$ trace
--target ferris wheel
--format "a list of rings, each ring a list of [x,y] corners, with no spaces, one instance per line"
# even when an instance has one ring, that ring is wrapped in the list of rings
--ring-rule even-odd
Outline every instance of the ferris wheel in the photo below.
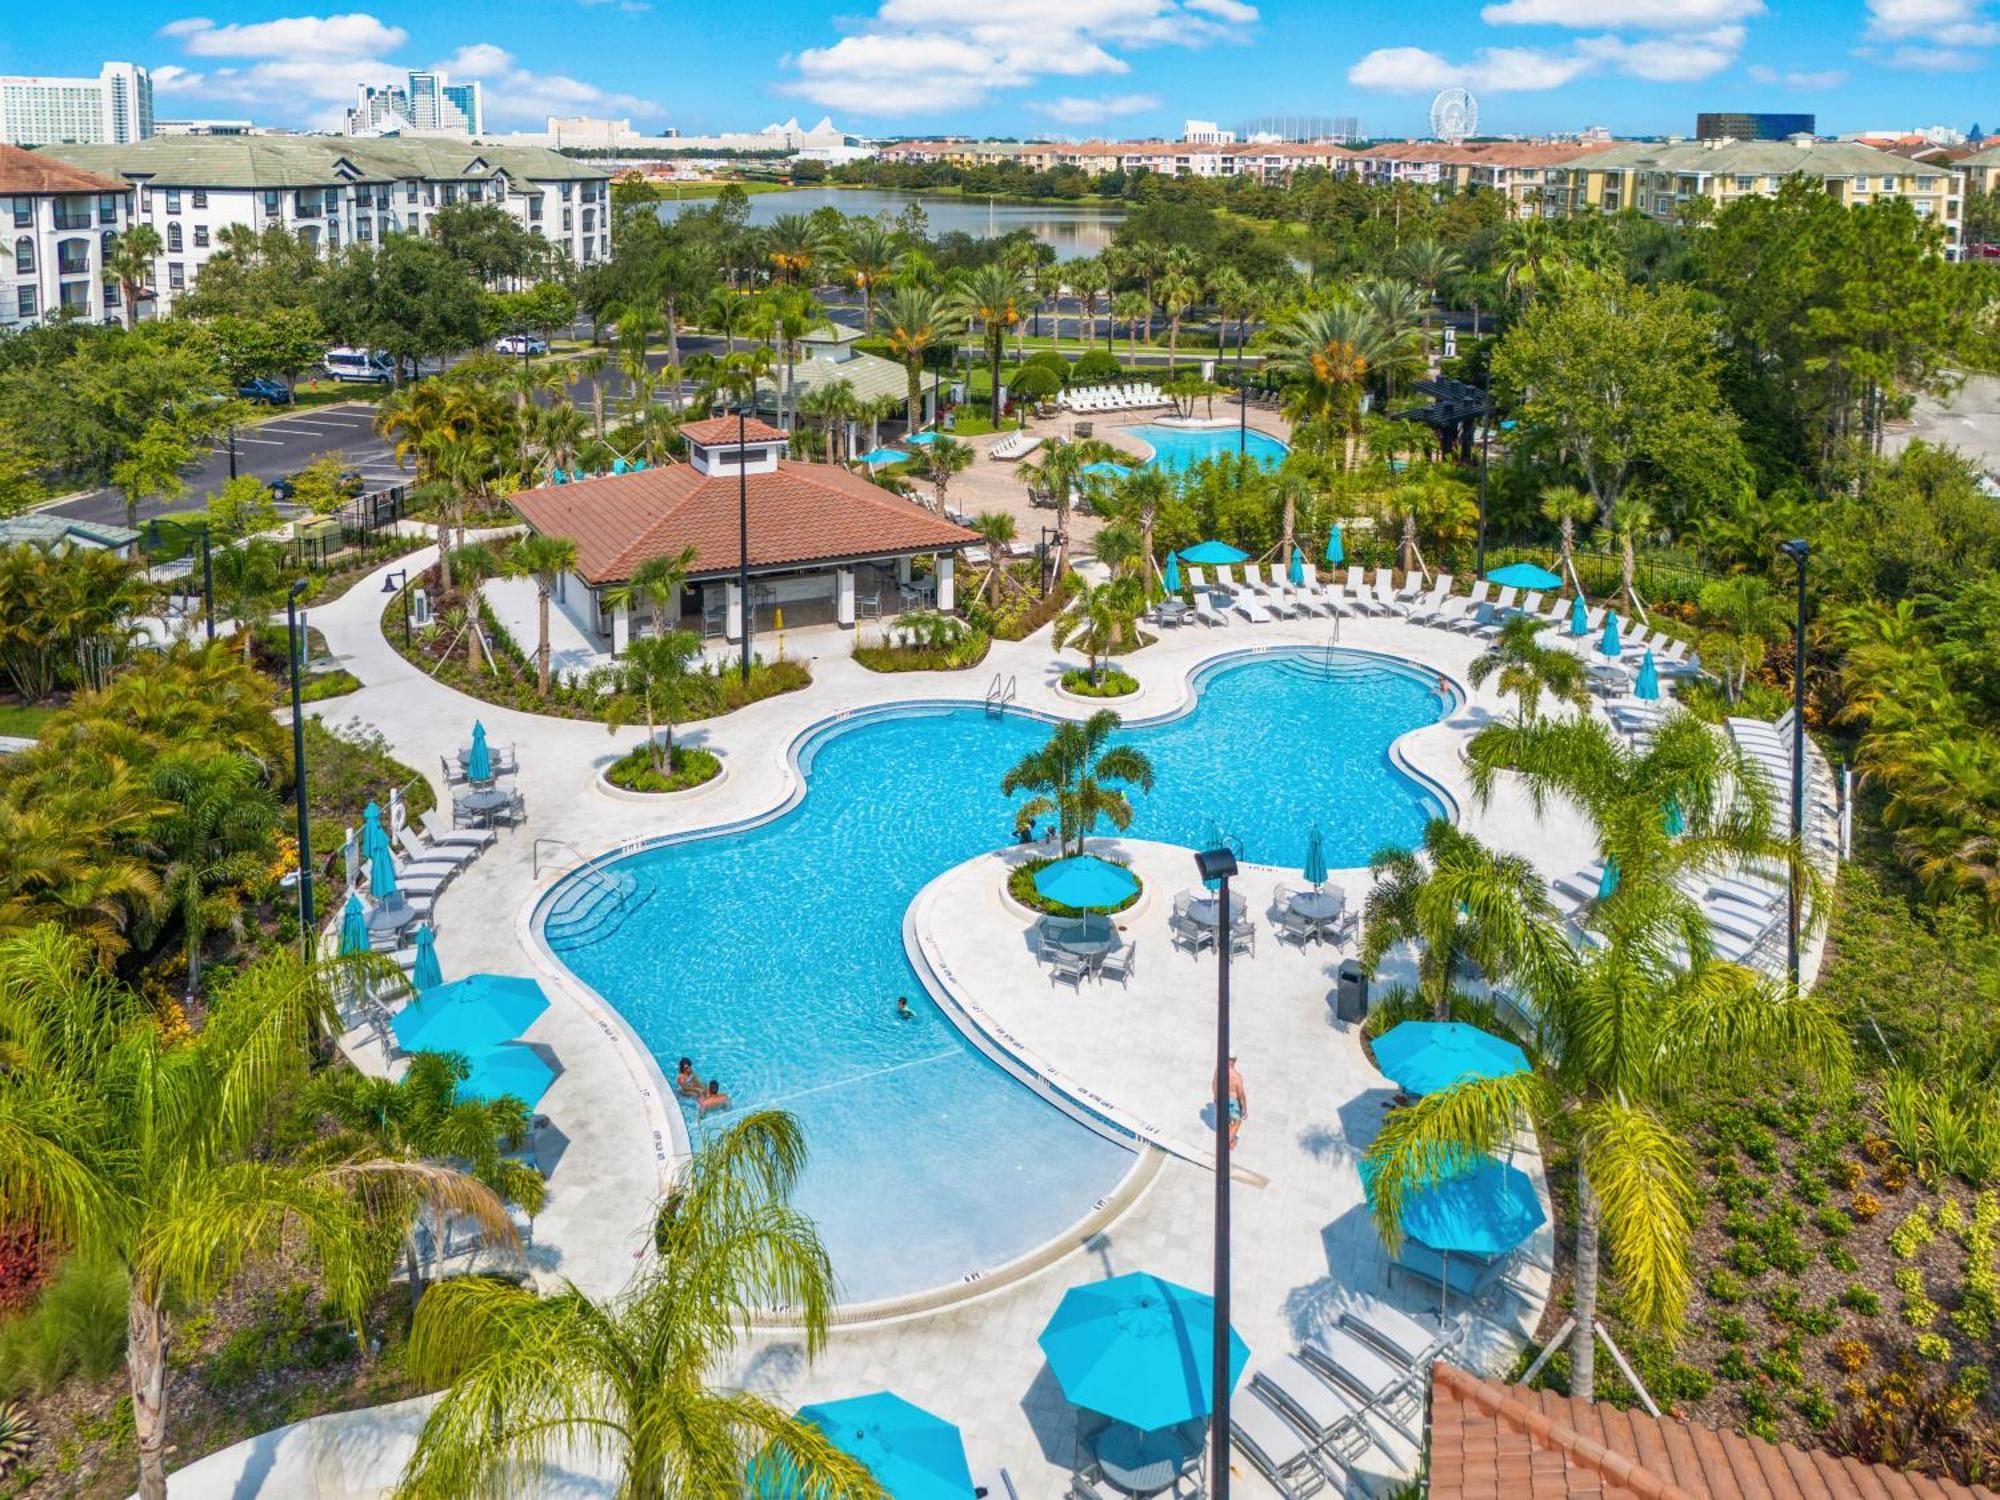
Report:
[[[1463,87],[1454,87],[1439,91],[1430,106],[1429,119],[1432,137],[1454,144],[1461,142],[1476,133],[1478,117],[1478,104],[1475,96]]]

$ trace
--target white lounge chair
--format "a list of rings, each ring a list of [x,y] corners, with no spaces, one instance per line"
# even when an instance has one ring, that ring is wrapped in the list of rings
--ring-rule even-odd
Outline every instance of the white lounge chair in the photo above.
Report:
[[[1232,607],[1252,623],[1269,623],[1274,617],[1272,612],[1258,596],[1246,590],[1236,594],[1232,602]]]
[[[1206,625],[1213,626],[1224,626],[1228,624],[1228,618],[1216,605],[1211,595],[1204,589],[1196,589],[1194,593],[1193,611],[1197,620]]]
[[[463,846],[485,848],[493,842],[496,835],[492,830],[451,828],[434,809],[425,811],[419,818],[429,844],[440,847]]]
[[[1302,1500],[1325,1488],[1332,1479],[1315,1452],[1316,1443],[1253,1383],[1243,1398],[1231,1405],[1231,1428],[1235,1444],[1285,1500]]]
[[[1251,1377],[1250,1386],[1268,1396],[1300,1430],[1308,1434],[1317,1449],[1347,1445],[1357,1453],[1366,1449],[1371,1440],[1361,1422],[1361,1412],[1349,1396],[1320,1377],[1295,1353],[1262,1365]]]
[[[1461,1340],[1464,1329],[1454,1322],[1440,1326],[1435,1320],[1414,1316],[1385,1301],[1358,1295],[1340,1314],[1340,1322],[1389,1353],[1413,1370],[1422,1370]]]
[[[1365,582],[1365,570],[1357,566],[1351,566],[1348,570],[1345,586],[1346,592],[1353,607],[1362,613],[1370,615],[1379,615],[1389,612]]]
[[[418,840],[407,824],[398,826],[395,833],[396,843],[407,858],[408,867],[417,868],[430,866],[456,871],[476,857],[479,851],[478,846],[435,846],[427,847]]]
[[[435,897],[450,881],[452,873],[423,868],[416,869],[396,868],[395,875],[397,890],[413,900],[420,897]],[[372,865],[373,861],[364,861],[364,868]],[[372,876],[368,876],[368,883],[372,885]]]
[[[1423,1398],[1418,1372],[1388,1357],[1344,1327],[1320,1330],[1302,1349],[1307,1362],[1358,1398],[1364,1406],[1407,1433],[1411,1431],[1397,1411],[1412,1405],[1420,1415]]]
[[[1408,617],[1412,623],[1427,625],[1436,623],[1442,616],[1454,582],[1451,574],[1439,574],[1429,593],[1414,603],[1409,612]]]

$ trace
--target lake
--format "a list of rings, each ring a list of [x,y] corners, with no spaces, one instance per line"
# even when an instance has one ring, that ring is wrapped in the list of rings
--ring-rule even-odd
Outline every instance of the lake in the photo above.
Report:
[[[753,226],[768,224],[781,213],[809,213],[828,204],[850,216],[899,215],[912,201],[922,206],[933,239],[955,230],[977,237],[999,236],[1024,228],[1054,247],[1060,260],[1096,255],[1110,245],[1113,231],[1124,217],[1123,210],[1095,205],[1034,204],[868,188],[819,188],[790,189],[750,195],[748,221]],[[713,203],[713,194],[660,204],[661,217],[671,219],[688,206]]]

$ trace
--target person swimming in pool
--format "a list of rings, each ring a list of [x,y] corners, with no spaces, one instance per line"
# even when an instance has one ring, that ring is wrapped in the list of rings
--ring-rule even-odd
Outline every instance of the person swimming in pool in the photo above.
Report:
[[[691,1098],[699,1098],[703,1091],[702,1081],[695,1071],[690,1058],[684,1056],[679,1059],[677,1071],[674,1080],[674,1087],[677,1094]]]
[[[911,1007],[907,997],[898,995],[896,1006],[896,1011],[898,1020],[907,1020],[914,1019],[915,1014]]]
[[[712,1110],[724,1110],[731,1107],[730,1097],[720,1088],[719,1080],[711,1078],[707,1083],[699,1098],[698,1115],[705,1115]]]

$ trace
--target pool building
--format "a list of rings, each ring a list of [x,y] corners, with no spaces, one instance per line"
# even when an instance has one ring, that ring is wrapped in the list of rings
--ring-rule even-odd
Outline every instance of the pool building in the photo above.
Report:
[[[688,585],[663,613],[667,626],[740,641],[744,603],[739,580],[746,509],[752,633],[771,628],[780,610],[788,627],[834,624],[844,627],[917,605],[954,609],[957,553],[979,540],[977,534],[838,465],[789,460],[787,432],[761,421],[719,417],[684,424],[688,463],[541,487],[512,496],[513,507],[534,532],[575,542],[577,567],[558,582],[556,603],[584,634],[616,655],[647,621],[647,611],[612,602],[642,564],[694,549]],[[929,576],[919,585],[911,564],[921,556],[932,560]]]

